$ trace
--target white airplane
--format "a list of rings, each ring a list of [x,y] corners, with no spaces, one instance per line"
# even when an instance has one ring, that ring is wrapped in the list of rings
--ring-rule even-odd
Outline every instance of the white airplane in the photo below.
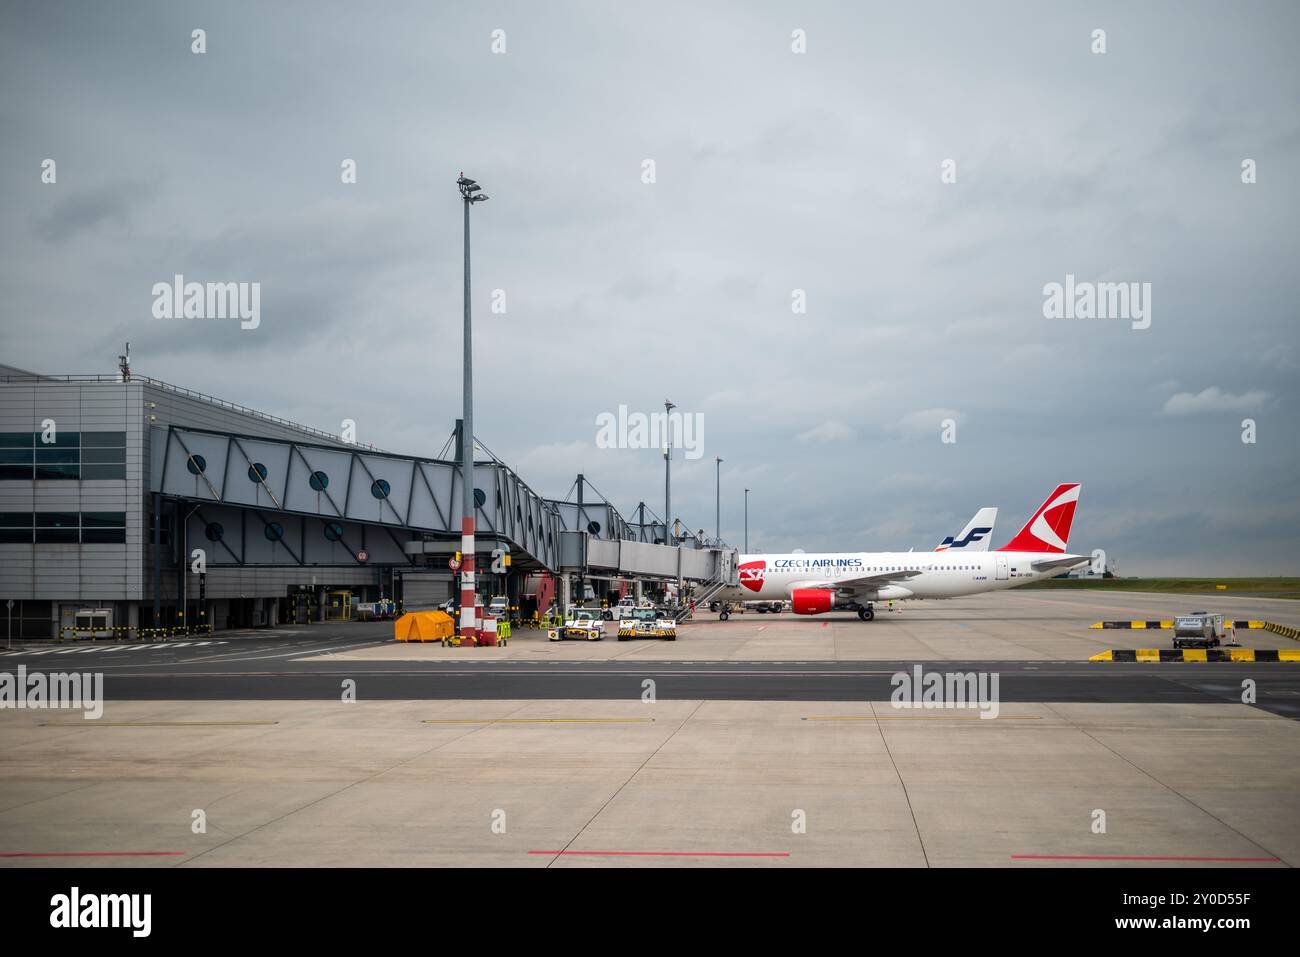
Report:
[[[942,550],[931,552],[874,552],[806,554],[740,555],[739,586],[717,596],[720,601],[789,600],[795,614],[813,615],[833,611],[856,611],[862,621],[874,618],[874,601],[955,597],[1008,588],[1056,576],[1091,559],[1066,553],[1066,544],[1081,489],[1079,483],[1059,485],[1012,540],[1000,550],[979,552]],[[720,619],[729,617],[724,603]]]
[[[972,519],[957,536],[948,536],[933,550],[937,552],[958,549],[963,549],[970,552],[987,552],[990,537],[996,522],[997,507],[984,507],[979,510]],[[741,601],[747,609],[752,609],[760,613],[769,611],[778,612],[783,610],[785,599],[777,599],[772,601],[758,600]],[[710,602],[711,611],[721,603],[715,599]]]
[[[996,523],[998,509],[994,507],[984,507],[979,510],[972,519],[956,537],[948,536],[933,550],[937,551],[962,550],[969,552],[984,552],[988,550],[990,538]]]

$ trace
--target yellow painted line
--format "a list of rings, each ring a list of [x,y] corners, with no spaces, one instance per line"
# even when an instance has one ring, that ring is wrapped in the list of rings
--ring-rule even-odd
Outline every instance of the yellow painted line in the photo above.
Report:
[[[278,720],[227,721],[187,721],[167,722],[163,721],[153,722],[105,722],[101,720],[87,720],[76,722],[44,722],[40,726],[53,727],[141,727],[163,728],[174,727],[178,728],[263,726],[278,725]]]
[[[1292,649],[1284,649],[1278,651],[1279,661],[1295,661],[1300,662],[1300,650]]]
[[[1136,649],[1136,660],[1139,662],[1160,662],[1160,655],[1158,649]]]
[[[1254,662],[1254,649],[1228,649],[1230,661]]]
[[[980,714],[947,714],[924,715],[855,716],[806,716],[801,720],[812,721],[877,721],[900,720],[906,721],[945,720],[980,720]],[[996,720],[1002,721],[1013,720],[1042,720],[1042,716],[999,716]],[[964,710],[978,711],[978,709],[966,709]]]
[[[1183,661],[1189,661],[1204,662],[1208,661],[1207,652],[1205,649],[1182,649]]]
[[[424,719],[421,723],[441,725],[486,724],[541,724],[564,723],[584,724],[601,723],[652,723],[656,719],[650,718],[491,718],[487,719]]]
[[[1129,621],[1130,629],[1146,629],[1146,623],[1145,619],[1140,621]]]
[[[1113,661],[1113,650],[1107,650],[1091,657],[1087,660],[1094,661]]]

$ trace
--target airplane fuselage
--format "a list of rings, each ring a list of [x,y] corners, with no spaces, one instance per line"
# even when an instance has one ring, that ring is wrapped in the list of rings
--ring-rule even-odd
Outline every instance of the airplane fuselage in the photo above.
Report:
[[[720,592],[717,599],[727,601],[790,599],[795,589],[833,587],[841,598],[865,601],[916,598],[951,598],[1010,588],[1066,573],[1068,566],[1039,571],[1031,563],[1041,560],[1056,560],[1068,557],[1060,553],[992,551],[988,552],[944,552],[895,552],[756,554],[740,556],[740,585]],[[854,584],[853,579],[892,573],[916,572],[908,579],[882,584]],[[1088,559],[1079,555],[1080,564]]]

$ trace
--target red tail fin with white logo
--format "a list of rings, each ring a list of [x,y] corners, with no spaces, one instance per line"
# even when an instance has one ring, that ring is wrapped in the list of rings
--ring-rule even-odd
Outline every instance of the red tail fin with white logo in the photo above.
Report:
[[[1066,549],[1071,526],[1081,491],[1081,484],[1060,484],[1012,540],[998,551],[1043,552],[1063,553]]]

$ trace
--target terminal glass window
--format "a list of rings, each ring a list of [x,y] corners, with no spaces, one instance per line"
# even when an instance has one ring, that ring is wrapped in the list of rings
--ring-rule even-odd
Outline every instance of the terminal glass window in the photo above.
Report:
[[[37,447],[34,451],[34,478],[39,480],[76,479],[80,478],[79,448]]]
[[[28,431],[20,433],[0,433],[0,479],[8,479],[31,480],[34,460],[34,435]]]
[[[81,512],[81,540],[83,544],[120,544],[125,542],[125,512]]]
[[[56,433],[50,442],[43,441],[41,432],[0,433],[0,480],[92,480],[99,479],[120,480],[125,478],[126,432],[60,432]]]
[[[41,544],[79,543],[79,515],[75,512],[37,512],[35,516],[35,542]]]
[[[5,512],[0,514],[0,543],[6,543],[10,544],[19,543],[31,544],[33,540],[33,514],[29,512]]]
[[[81,476],[82,480],[125,479],[126,432],[83,432],[81,444]]]
[[[125,544],[126,512],[27,512],[23,513],[0,513],[0,543],[49,544]]]
[[[54,637],[54,625],[52,617],[52,605],[51,601],[25,600],[15,599],[11,613],[6,607],[7,599],[0,598],[0,626],[6,638],[46,640]]]

